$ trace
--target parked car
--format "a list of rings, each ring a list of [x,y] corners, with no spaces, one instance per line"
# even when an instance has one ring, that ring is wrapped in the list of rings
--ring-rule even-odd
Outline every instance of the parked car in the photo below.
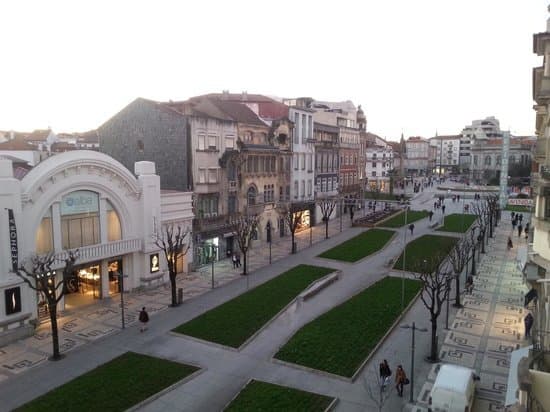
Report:
[[[435,382],[430,392],[428,412],[471,412],[475,393],[475,382],[480,379],[471,369],[460,366],[449,364],[443,364],[439,371]]]

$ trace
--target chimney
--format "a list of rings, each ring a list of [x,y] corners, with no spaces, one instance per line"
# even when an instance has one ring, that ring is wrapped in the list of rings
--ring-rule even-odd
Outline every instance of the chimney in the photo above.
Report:
[[[222,93],[222,100],[228,100],[229,94],[229,90],[223,90]]]
[[[13,129],[12,131],[11,129],[10,134],[9,140],[14,140],[15,136]]]
[[[247,91],[243,91],[242,94],[242,101],[246,101],[248,100],[247,97]]]

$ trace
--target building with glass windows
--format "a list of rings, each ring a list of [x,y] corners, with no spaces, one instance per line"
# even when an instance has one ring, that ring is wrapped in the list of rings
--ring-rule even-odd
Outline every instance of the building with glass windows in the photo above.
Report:
[[[15,274],[14,269],[27,262],[32,255],[53,253],[56,259],[53,269],[62,269],[68,250],[79,249],[79,255],[74,272],[66,279],[66,293],[59,303],[59,311],[94,303],[120,292],[122,278],[124,291],[161,283],[167,280],[165,259],[154,242],[154,236],[165,224],[177,224],[188,230],[192,228],[192,196],[191,192],[161,191],[159,177],[152,162],[144,161],[136,162],[133,174],[119,162],[101,152],[77,150],[52,156],[41,162],[20,179],[14,178],[12,160],[0,158],[0,232],[2,237],[0,255],[0,345],[32,333],[36,324],[46,315],[42,309],[44,298],[31,289]],[[192,257],[185,255],[177,265],[180,272],[186,270]]]

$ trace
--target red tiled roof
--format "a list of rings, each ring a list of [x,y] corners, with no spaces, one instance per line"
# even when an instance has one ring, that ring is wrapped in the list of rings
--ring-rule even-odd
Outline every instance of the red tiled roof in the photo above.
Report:
[[[216,106],[233,120],[237,122],[257,125],[266,126],[266,124],[261,120],[258,117],[249,107],[244,104],[240,103],[222,100],[212,100],[212,103]]]
[[[262,118],[272,120],[284,118],[288,118],[289,106],[279,102],[275,101],[268,102],[262,102],[258,103],[259,111],[259,116]]]
[[[47,129],[45,130],[36,130],[31,133],[25,137],[25,140],[30,141],[45,141],[51,132],[51,130]]]
[[[20,137],[1,143],[0,144],[0,150],[33,150],[31,151],[37,150],[37,147],[29,143],[22,137]]]

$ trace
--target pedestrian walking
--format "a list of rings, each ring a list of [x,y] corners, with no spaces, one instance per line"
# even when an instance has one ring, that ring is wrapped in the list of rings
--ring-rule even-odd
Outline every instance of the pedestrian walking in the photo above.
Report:
[[[444,215],[445,211],[446,206],[444,204],[442,207],[442,212]]]
[[[457,195],[457,202],[461,201],[460,200],[460,195]]]
[[[512,211],[511,214],[511,220],[513,221],[515,218],[515,212]]]
[[[525,235],[525,239],[528,240],[529,236],[529,229],[527,225],[526,226],[524,230]]]
[[[431,223],[433,215],[434,214],[433,211],[430,211],[429,214],[429,220]]]
[[[515,230],[516,226],[517,226],[518,222],[517,218],[512,221],[513,230]]]
[[[234,270],[236,267],[237,269],[237,258],[235,252],[232,256],[232,261]]]
[[[521,222],[518,226],[518,237],[520,237],[522,232],[523,228],[521,224]]]
[[[525,338],[529,338],[530,336],[530,331],[532,326],[534,322],[534,319],[531,313],[529,312],[525,318],[524,320],[525,330]]]
[[[396,388],[398,392],[398,394],[401,398],[403,395],[403,386],[408,383],[408,379],[407,378],[404,370],[402,366],[403,365],[398,365],[395,376]]]
[[[140,332],[145,332],[143,331],[147,330],[147,324],[149,320],[149,317],[145,307],[142,307],[142,309],[139,314],[139,316],[138,318],[141,324]]]
[[[415,226],[412,222],[409,226],[409,229],[411,233],[411,237],[413,234],[413,233]]]
[[[507,244],[508,250],[509,250],[513,248],[513,243],[511,238],[509,235]]]
[[[437,209],[438,202],[436,202],[438,201],[434,202],[434,209]]]
[[[519,222],[521,223],[523,219],[523,214],[520,214],[519,217]]]
[[[240,268],[241,267],[240,254],[239,252],[236,252],[236,263],[238,268]]]
[[[388,385],[390,381],[390,377],[392,373],[387,360],[385,358],[384,361],[380,363],[380,378],[382,390],[384,390],[387,385]]]

